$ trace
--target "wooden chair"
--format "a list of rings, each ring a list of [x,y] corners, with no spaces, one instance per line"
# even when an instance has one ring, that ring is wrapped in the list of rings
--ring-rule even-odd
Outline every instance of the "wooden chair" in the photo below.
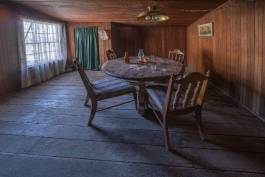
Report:
[[[75,59],[74,64],[80,75],[84,85],[87,91],[87,95],[85,101],[85,105],[88,105],[89,99],[91,102],[91,110],[89,118],[88,125],[89,126],[91,125],[96,112],[102,111],[107,109],[125,104],[129,103],[130,102],[135,101],[135,105],[137,109],[137,101],[136,88],[127,82],[123,80],[114,78],[110,80],[110,77],[106,78],[108,79],[98,80],[92,83],[88,78],[83,68],[79,63],[79,62]],[[97,105],[98,101],[107,99],[127,94],[129,94],[132,93],[134,97],[134,100],[130,100],[122,103],[98,110]]]
[[[110,49],[106,51],[106,55],[108,60],[118,59],[117,58],[117,56],[115,52],[113,51],[115,50]]]
[[[147,92],[149,97],[149,101],[148,105],[154,113],[164,131],[165,139],[165,145],[167,150],[171,149],[170,148],[170,144],[168,130],[168,122],[170,119],[183,114],[193,113],[194,111],[200,137],[203,141],[204,139],[203,130],[201,116],[201,112],[204,100],[205,94],[208,86],[209,70],[206,75],[196,72],[191,73],[179,79],[175,79],[178,77],[175,75],[171,76],[167,90],[159,88],[147,88]]]
[[[183,52],[180,50],[178,49],[174,49],[176,50],[169,51],[169,53],[168,58],[174,60],[183,64],[184,64],[184,59],[185,57],[184,52]]]

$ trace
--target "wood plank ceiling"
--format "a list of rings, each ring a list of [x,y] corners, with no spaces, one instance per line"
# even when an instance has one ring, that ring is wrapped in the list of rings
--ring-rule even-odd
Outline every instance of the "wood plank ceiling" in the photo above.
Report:
[[[136,17],[139,13],[145,10],[150,1],[146,0],[9,0],[32,8],[57,18],[64,21],[73,22],[115,22],[135,24],[139,24]],[[172,18],[169,20],[164,24],[188,25],[190,24],[211,10],[214,9],[226,1],[227,0],[170,0],[159,0],[155,1],[151,1],[158,7],[158,9],[168,14]]]

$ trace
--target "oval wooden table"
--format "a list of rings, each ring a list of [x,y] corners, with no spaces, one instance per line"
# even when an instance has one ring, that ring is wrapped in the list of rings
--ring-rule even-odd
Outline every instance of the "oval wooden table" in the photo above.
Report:
[[[147,109],[147,99],[145,90],[146,82],[155,81],[159,81],[159,82],[168,80],[171,74],[178,74],[181,70],[182,64],[170,59],[157,57],[149,57],[146,64],[138,64],[138,57],[130,57],[130,63],[125,63],[123,58],[119,58],[114,60],[110,60],[106,62],[102,65],[102,70],[107,74],[111,76],[119,78],[130,81],[138,85],[138,112],[142,115],[144,115]]]

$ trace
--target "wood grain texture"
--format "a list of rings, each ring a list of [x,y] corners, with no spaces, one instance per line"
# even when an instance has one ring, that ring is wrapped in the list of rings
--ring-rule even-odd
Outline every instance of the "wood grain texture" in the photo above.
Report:
[[[17,50],[18,52],[17,43],[17,38],[16,22],[14,14],[11,8],[5,5],[0,5],[0,59],[0,95],[1,95],[19,88],[19,64]]]
[[[133,24],[138,22],[136,17],[140,12],[144,11],[150,2],[149,0],[128,0],[124,1],[118,0],[75,0],[73,4],[73,0],[58,0],[54,1],[40,0],[11,0],[11,1],[22,4],[40,11],[60,19],[64,21],[75,22],[118,22],[129,23]],[[188,0],[188,4],[186,0],[178,0],[174,1],[166,0],[161,1],[156,1],[156,5],[158,9],[167,13],[171,17],[170,20],[163,24],[178,24],[185,25],[190,24],[211,10],[214,9],[226,1],[227,0],[199,0]],[[187,12],[184,10],[195,10],[195,12]],[[203,11],[196,11],[197,10],[205,10]]]
[[[265,18],[265,3],[263,0],[249,1],[233,0],[226,3],[222,6],[208,14],[191,25],[187,29],[187,43],[188,65],[202,71],[209,69],[213,72],[212,80],[214,84],[258,115],[265,118],[265,69],[265,64],[264,60],[265,56],[264,24]],[[197,24],[209,23],[207,22],[214,22],[215,33],[213,37],[198,37]]]
[[[162,57],[167,57],[169,50],[176,49],[176,48],[185,51],[186,47],[186,27],[182,26],[139,26],[125,25],[114,23],[112,23],[112,44],[113,48],[119,56],[123,56],[125,51],[129,51],[129,55],[134,55],[134,56],[138,54],[138,50],[142,48],[144,51],[145,55],[154,55]]]
[[[94,26],[99,28],[97,29],[108,30],[106,31],[111,31],[111,27],[110,23],[69,23],[67,24],[68,30],[68,61],[71,62],[72,62],[72,60],[75,56],[75,40],[74,29],[78,27],[85,27]],[[99,46],[100,60],[100,64],[103,64],[107,59],[106,52],[107,50],[112,48],[111,41],[111,34],[109,37],[109,40],[103,41],[104,40],[99,40]]]
[[[139,27],[135,26],[124,25],[115,23],[111,23],[112,42],[112,46],[115,52],[117,53],[118,57],[124,56],[125,52],[126,51],[127,51],[129,55],[137,55],[139,48],[142,48],[141,37],[139,29]]]
[[[250,113],[241,107],[231,104],[231,99],[211,89],[207,95],[203,113],[203,123],[207,137],[207,141],[201,141],[195,128],[195,121],[192,114],[178,117],[177,119],[170,121],[170,132],[171,144],[175,151],[171,152],[166,152],[163,146],[164,142],[163,133],[158,123],[150,116],[146,119],[138,114],[133,103],[110,109],[97,113],[93,123],[95,127],[87,127],[87,120],[90,109],[82,105],[86,91],[77,72],[72,72],[59,76],[40,85],[11,94],[7,97],[0,97],[0,172],[2,176],[36,177],[40,176],[51,177],[77,176],[110,177],[123,177],[127,176],[146,177],[265,177],[265,134],[264,125]],[[102,108],[131,99],[131,95],[114,98],[100,102],[98,106]],[[87,75],[92,80],[97,80],[106,77],[102,72],[88,71]]]
[[[181,72],[182,68],[182,64],[170,59],[157,57],[147,59],[149,63],[145,64],[138,64],[138,57],[129,57],[129,64],[125,63],[124,58],[120,58],[113,60],[107,61],[107,62],[103,64],[102,69],[104,72],[114,77],[116,77],[127,80],[140,81],[167,81],[172,74],[178,74]],[[156,70],[153,70],[150,66],[155,63],[156,65]]]

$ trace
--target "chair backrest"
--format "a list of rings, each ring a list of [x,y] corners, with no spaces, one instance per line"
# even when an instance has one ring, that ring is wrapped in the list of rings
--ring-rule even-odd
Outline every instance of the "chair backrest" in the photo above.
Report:
[[[168,58],[174,60],[183,64],[184,64],[184,59],[185,57],[184,52],[180,51],[182,50],[176,49],[174,50],[169,51]]]
[[[115,50],[110,49],[106,51],[106,55],[108,60],[112,60],[117,58],[117,56],[115,52],[113,51]]]
[[[78,71],[85,87],[87,91],[87,92],[91,99],[93,99],[96,94],[95,93],[94,88],[92,84],[88,78],[86,74],[82,65],[76,60],[74,60],[74,65],[75,67]]]
[[[180,71],[179,71],[178,75],[183,76],[186,71],[186,65],[182,64]]]
[[[203,73],[196,72],[190,73],[185,76],[181,78],[176,80],[176,76],[172,75],[170,79],[165,100],[164,111],[168,111],[171,106],[171,110],[187,109],[190,108],[197,106],[202,106],[204,101],[205,94],[208,86],[208,81],[210,73],[209,70],[206,75],[202,74]]]

